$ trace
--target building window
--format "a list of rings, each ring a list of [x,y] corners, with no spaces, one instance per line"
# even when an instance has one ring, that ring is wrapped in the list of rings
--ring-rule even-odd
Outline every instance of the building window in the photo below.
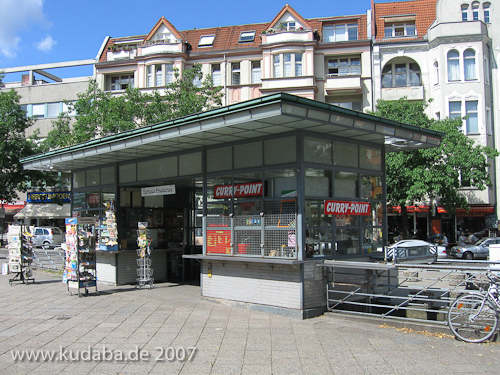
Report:
[[[232,81],[231,79],[232,85],[240,85],[241,72],[240,68],[240,64],[239,62],[237,63],[233,63],[231,64],[232,74]]]
[[[251,74],[252,84],[257,84],[261,83],[261,62],[259,61],[252,61],[251,66],[251,70],[252,68]]]
[[[415,22],[403,22],[399,23],[395,23],[386,25],[384,35],[386,38],[395,37],[412,37],[417,35],[416,32]]]
[[[303,75],[303,70],[302,53],[285,53],[281,54],[277,54],[273,56],[273,68],[274,78],[289,77],[297,77]]]
[[[215,35],[208,35],[206,36],[201,36],[198,45],[198,47],[202,47],[213,46]]]
[[[32,117],[37,118],[44,118],[45,116],[45,107],[46,107],[45,103],[41,104],[33,104],[32,109]]]
[[[166,84],[172,83],[174,81],[174,77],[173,64],[166,64],[165,67],[165,76]]]
[[[110,90],[114,91],[119,90],[124,90],[128,88],[126,87],[130,87],[133,88],[134,86],[134,76],[135,75],[131,74],[129,75],[111,76],[110,79]]]
[[[448,80],[451,81],[460,81],[459,54],[456,50],[450,50],[447,55],[448,69]]]
[[[333,102],[328,104],[330,104],[338,106],[344,108],[358,111],[362,111],[362,102],[360,101],[355,101],[351,102]]]
[[[483,6],[484,22],[486,23],[490,23],[490,4],[488,3],[484,3]]]
[[[158,87],[162,86],[163,80],[162,68],[161,64],[157,64],[156,66],[155,64],[155,86]]]
[[[489,83],[490,79],[489,72],[489,65],[488,56],[485,56],[484,59],[484,72],[485,82],[488,83]]]
[[[460,118],[462,117],[461,108],[461,101],[450,101],[449,104],[449,117],[450,119],[454,119],[458,117]]]
[[[296,28],[296,22],[294,21],[289,21],[285,23],[286,29],[288,31],[294,31]]]
[[[478,101],[466,101],[466,128],[467,134],[478,133],[479,133],[478,122]]]
[[[464,72],[465,80],[475,80],[476,76],[475,51],[471,49],[467,49],[464,53]]]
[[[434,64],[435,80],[435,84],[438,85],[439,83],[439,65],[437,61],[435,61]]]
[[[153,65],[149,65],[148,67],[147,65],[147,87],[153,87],[154,78],[154,67]]]
[[[328,76],[338,76],[357,75],[361,75],[361,65],[359,57],[353,57],[349,58],[342,58],[328,59]]]
[[[213,64],[212,67],[212,81],[214,86],[221,86],[221,75],[220,64]]]
[[[239,42],[240,43],[249,42],[253,42],[255,38],[255,31],[244,31],[240,33]]]
[[[467,21],[468,19],[468,6],[467,4],[463,4],[461,7],[462,17],[462,21]]]
[[[400,87],[421,86],[421,74],[420,69],[418,64],[414,63],[406,62],[408,63],[401,63],[387,64],[384,68],[382,72],[382,87],[385,88]]]
[[[334,42],[352,40],[358,40],[358,24],[339,24],[337,25],[331,25],[323,27],[323,42]]]
[[[477,2],[472,4],[472,12],[473,20],[475,21],[479,20],[479,2],[478,4]]]

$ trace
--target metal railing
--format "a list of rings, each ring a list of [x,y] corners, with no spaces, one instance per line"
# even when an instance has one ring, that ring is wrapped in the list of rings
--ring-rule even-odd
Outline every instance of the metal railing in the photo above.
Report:
[[[426,321],[445,325],[447,321],[448,307],[458,296],[468,291],[482,287],[487,283],[486,271],[490,270],[490,266],[500,262],[476,261],[454,261],[440,260],[433,264],[407,264],[339,261],[331,260],[321,264],[328,269],[327,298],[327,310],[332,311],[341,311],[345,313],[368,315],[389,319],[400,319],[419,322]]]

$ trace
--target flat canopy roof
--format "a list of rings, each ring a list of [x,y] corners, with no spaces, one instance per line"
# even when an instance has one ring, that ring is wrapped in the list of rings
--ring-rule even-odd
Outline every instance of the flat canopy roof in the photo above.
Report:
[[[25,169],[48,170],[67,172],[78,169],[96,167],[111,163],[130,161],[162,154],[224,144],[230,142],[252,139],[265,136],[274,135],[300,129],[322,134],[385,145],[385,152],[437,147],[445,133],[429,130],[387,119],[284,93],[278,93],[157,124],[113,135],[26,158],[21,160]]]

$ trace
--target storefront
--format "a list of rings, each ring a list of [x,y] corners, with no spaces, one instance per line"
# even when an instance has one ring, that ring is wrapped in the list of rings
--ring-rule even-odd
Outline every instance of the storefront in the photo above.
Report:
[[[64,219],[71,217],[71,193],[68,189],[63,191],[33,191],[27,193],[27,204],[18,212],[14,216],[16,223],[31,226],[52,226],[64,229]]]
[[[145,221],[153,239],[153,265],[156,280],[181,281],[200,277],[202,296],[232,301],[306,318],[325,311],[325,273],[317,265],[326,259],[368,259],[387,242],[385,193],[384,156],[386,152],[437,146],[443,134],[286,94],[274,95],[229,106],[32,157],[23,160],[24,168],[72,172],[72,216],[104,218],[104,212],[113,205],[117,217],[119,251],[101,251],[97,257],[99,279],[117,283],[135,283],[137,224]]]

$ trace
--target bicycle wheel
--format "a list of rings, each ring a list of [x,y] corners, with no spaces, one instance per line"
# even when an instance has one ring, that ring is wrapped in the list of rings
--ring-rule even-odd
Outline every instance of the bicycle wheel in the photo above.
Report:
[[[460,297],[453,302],[448,311],[448,325],[456,337],[464,342],[477,343],[482,342],[490,338],[496,331],[498,324],[498,313],[488,300],[486,294],[477,293],[473,294],[471,293]]]

